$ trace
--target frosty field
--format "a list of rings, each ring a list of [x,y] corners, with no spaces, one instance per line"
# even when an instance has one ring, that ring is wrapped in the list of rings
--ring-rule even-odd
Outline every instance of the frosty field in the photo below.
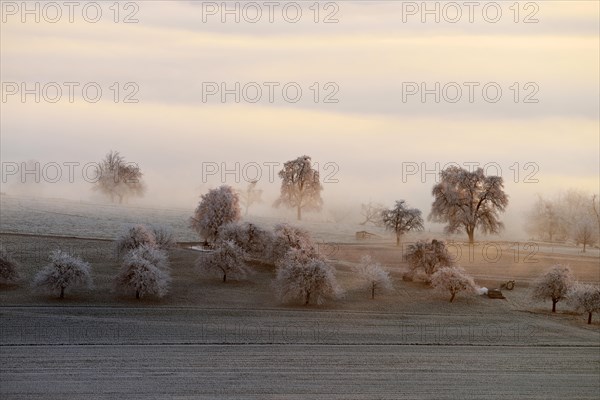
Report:
[[[530,301],[528,283],[547,263],[569,261],[580,279],[598,282],[597,258],[539,251],[537,264],[514,263],[514,255],[508,252],[499,262],[491,264],[479,256],[471,263],[463,263],[479,283],[492,287],[509,278],[518,280],[514,291],[504,291],[507,300],[460,296],[450,305],[445,294],[434,294],[420,282],[402,282],[401,250],[390,244],[343,244],[330,258],[341,285],[347,290],[343,299],[320,306],[281,305],[277,302],[270,285],[274,275],[272,267],[255,263],[256,273],[247,281],[221,283],[218,279],[199,277],[193,265],[198,253],[187,249],[171,250],[173,285],[167,298],[140,300],[111,292],[111,280],[117,266],[111,241],[1,234],[3,246],[16,250],[15,255],[24,266],[27,281],[44,263],[49,249],[60,247],[83,255],[92,265],[96,289],[89,292],[73,291],[62,301],[30,292],[26,285],[6,288],[0,292],[1,312],[0,352],[3,361],[0,371],[0,396],[4,399],[88,398],[101,399],[307,399],[426,399],[562,399],[566,398],[595,399],[600,390],[600,323],[597,318],[591,326],[585,324],[585,318],[559,302],[559,313],[551,315],[549,305]],[[390,269],[396,290],[371,301],[363,290],[358,289],[350,267],[364,251],[374,254]]]

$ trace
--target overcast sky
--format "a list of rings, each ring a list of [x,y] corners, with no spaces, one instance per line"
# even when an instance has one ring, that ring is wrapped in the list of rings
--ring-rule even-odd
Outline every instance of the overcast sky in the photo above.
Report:
[[[439,6],[439,24],[433,14],[423,14],[420,2],[367,1],[321,2],[317,16],[313,2],[281,2],[272,9],[264,2],[238,9],[240,21],[236,23],[234,14],[224,14],[219,2],[137,1],[111,8],[112,2],[100,2],[98,19],[95,6],[74,8],[71,23],[68,8],[59,1],[60,18],[54,8],[40,6],[40,21],[22,11],[20,2],[2,2],[1,49],[1,154],[4,170],[6,163],[37,160],[42,163],[97,162],[111,148],[142,167],[149,194],[138,203],[193,207],[200,193],[221,183],[217,175],[202,182],[203,163],[225,163],[230,170],[240,162],[240,183],[231,173],[223,183],[243,187],[245,177],[254,177],[256,168],[243,166],[253,162],[262,166],[261,185],[272,202],[280,181],[269,182],[269,163],[281,163],[304,154],[312,156],[327,179],[323,195],[326,205],[355,204],[371,200],[389,204],[401,198],[429,213],[436,164],[478,162],[494,175],[499,165],[511,202],[506,218],[516,222],[538,193],[550,194],[571,187],[598,193],[599,177],[599,5],[593,1],[540,1],[511,8],[513,2],[498,2],[499,8],[484,1],[470,11],[463,3],[428,2],[429,10]],[[44,185],[43,194],[88,200],[94,195],[75,166],[75,184],[67,182],[65,166],[61,182]],[[93,86],[83,99],[81,87],[93,81],[103,90],[100,100],[92,104]],[[230,93],[222,103],[220,83],[232,90],[240,82],[240,103]],[[29,93],[22,102],[22,82],[30,89],[40,82],[40,103]],[[54,104],[56,85],[43,86],[56,81],[63,94]],[[76,82],[72,103],[65,82]],[[421,98],[422,82],[431,93]],[[129,93],[138,103],[123,102]],[[439,81],[439,103],[434,102]],[[113,99],[119,86],[119,102]],[[301,4],[301,17],[294,5]]]

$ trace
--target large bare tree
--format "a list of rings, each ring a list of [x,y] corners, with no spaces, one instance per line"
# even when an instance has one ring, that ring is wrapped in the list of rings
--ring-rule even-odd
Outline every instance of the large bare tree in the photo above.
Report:
[[[297,219],[301,221],[302,215],[302,210],[313,211],[320,211],[323,204],[321,193],[323,187],[320,182],[319,172],[312,168],[311,159],[309,156],[301,156],[294,160],[289,161],[285,163],[283,168],[278,175],[282,180],[280,194],[274,205],[276,207],[283,205],[297,210]]]
[[[483,171],[480,167],[475,172],[470,172],[462,168],[453,166],[441,171],[441,182],[433,187],[432,194],[435,198],[429,218],[433,222],[446,223],[445,232],[450,233],[467,232],[470,244],[474,242],[475,229],[479,229],[484,233],[498,234],[504,226],[499,219],[499,213],[504,211],[508,204],[508,198],[503,189],[503,178],[496,176],[485,176]]]
[[[137,164],[128,162],[116,151],[111,150],[99,164],[94,189],[109,197],[112,203],[118,200],[120,204],[130,196],[143,196],[145,192],[145,185],[142,179],[143,174]]]

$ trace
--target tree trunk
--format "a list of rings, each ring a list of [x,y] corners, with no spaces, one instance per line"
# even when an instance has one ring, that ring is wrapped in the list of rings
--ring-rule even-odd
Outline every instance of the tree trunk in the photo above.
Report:
[[[374,299],[375,295],[375,285],[376,284],[372,283],[371,292],[372,297],[370,298]]]
[[[136,299],[140,300],[138,299],[140,299],[140,294],[139,290],[136,290]]]
[[[226,275],[224,272],[223,277],[223,283],[227,282],[226,281]]]
[[[310,292],[307,292],[306,295],[305,305],[308,305],[310,300]]]
[[[401,235],[397,234],[396,237],[397,241],[396,239],[396,246],[400,246],[401,239]]]
[[[556,311],[556,305],[558,301],[559,300],[554,300],[553,298],[552,303],[553,303],[552,308],[552,312],[555,313]]]
[[[592,312],[589,312],[588,315],[588,322],[586,323],[591,324],[592,322]]]
[[[455,297],[455,293],[453,291],[450,299],[450,303],[452,303]]]
[[[474,228],[467,228],[467,232],[470,245],[474,243]]]
[[[58,298],[63,299],[64,297],[64,287],[61,287],[60,297]]]
[[[301,210],[301,206],[298,206],[297,209],[297,220],[300,221],[302,216]]]
[[[586,251],[586,243],[584,240],[583,245],[583,253],[587,252]]]

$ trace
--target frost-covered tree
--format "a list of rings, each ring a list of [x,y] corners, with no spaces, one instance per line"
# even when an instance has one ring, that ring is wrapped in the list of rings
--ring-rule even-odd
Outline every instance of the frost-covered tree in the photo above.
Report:
[[[567,300],[575,309],[584,311],[588,313],[588,319],[587,323],[591,325],[592,319],[592,314],[600,312],[600,287],[589,284],[576,283],[568,294]]]
[[[451,255],[448,251],[444,242],[434,239],[430,242],[425,240],[420,240],[415,243],[410,245],[407,250],[406,259],[413,273],[414,273],[421,269],[429,279],[440,267],[449,267],[453,265],[453,260]]]
[[[586,251],[586,247],[594,245],[598,240],[598,227],[595,220],[580,220],[574,228],[573,233],[573,238],[575,241],[576,245],[583,244],[583,248],[582,252],[585,253]]]
[[[571,239],[578,244],[593,245],[600,235],[600,216],[598,212],[598,203],[597,196],[580,190],[568,189],[549,199],[538,195],[538,199],[526,217],[525,227],[527,232],[534,237],[544,240],[564,241]]]
[[[556,304],[567,296],[574,283],[573,275],[569,266],[558,264],[553,266],[543,275],[537,278],[533,286],[532,298],[540,300],[552,299],[552,312],[556,312]]]
[[[152,225],[151,230],[157,247],[161,249],[166,250],[175,247],[176,243],[175,237],[173,231],[168,227],[160,225]]]
[[[431,278],[431,283],[433,287],[439,290],[449,292],[451,293],[450,301],[451,303],[459,292],[476,293],[476,286],[472,277],[467,274],[465,270],[459,267],[443,267],[433,274]]]
[[[250,182],[246,188],[246,189],[237,191],[240,199],[240,203],[244,208],[244,215],[248,215],[248,211],[250,207],[254,204],[258,204],[262,203],[262,193],[264,192],[256,187],[258,182],[257,180]]]
[[[364,219],[359,225],[365,225],[369,222],[375,226],[379,227],[383,226],[383,222],[382,218],[383,212],[385,208],[382,204],[370,202],[361,204],[361,214]]]
[[[275,208],[281,205],[292,208],[296,208],[297,212],[297,219],[301,220],[303,210],[310,211],[320,211],[324,202],[321,197],[321,192],[323,188],[320,182],[320,176],[318,170],[312,168],[311,159],[309,156],[301,156],[294,160],[289,161],[285,163],[283,168],[278,174],[282,181],[279,198],[274,204]]]
[[[382,218],[383,224],[387,230],[394,232],[396,236],[396,243],[399,247],[403,235],[411,231],[416,231],[423,230],[423,220],[421,215],[421,211],[415,208],[409,208],[404,200],[396,201],[395,208],[384,210],[382,213]]]
[[[131,257],[137,256],[144,259],[148,261],[153,265],[160,269],[165,270],[169,269],[169,260],[168,255],[166,251],[148,244],[143,244],[129,251],[128,256]]]
[[[283,302],[294,301],[301,301],[307,306],[311,301],[321,304],[327,299],[335,299],[341,295],[341,289],[336,281],[333,269],[326,263],[322,260],[309,257],[302,250],[291,249],[279,264],[276,277],[273,285],[276,291],[278,299]]]
[[[145,225],[138,224],[130,226],[117,238],[115,243],[117,254],[120,256],[124,256],[130,251],[142,245],[157,246],[156,240],[153,231]]]
[[[0,248],[0,284],[13,284],[17,282],[21,279],[20,268],[19,264],[4,248]]]
[[[72,256],[69,254],[60,250],[56,250],[50,253],[50,263],[44,267],[36,274],[33,280],[33,287],[53,293],[58,293],[60,299],[64,298],[65,289],[78,287],[91,288],[93,284],[90,264],[77,257]]]
[[[148,295],[162,297],[167,294],[171,278],[167,269],[161,269],[149,260],[143,249],[134,249],[126,254],[120,270],[114,279],[114,283],[117,291],[125,293],[130,292],[135,292],[136,300]]]
[[[268,261],[272,252],[271,247],[273,243],[273,234],[269,231],[263,229],[254,224],[248,222],[242,223],[233,222],[224,225],[219,228],[218,238],[218,242],[227,241],[232,241],[239,247],[246,252],[249,256],[263,260]]]
[[[227,282],[227,278],[239,280],[247,277],[252,271],[245,261],[246,255],[244,251],[232,241],[227,240],[219,243],[219,247],[214,251],[200,256],[197,261],[197,265],[202,273],[222,276],[223,283]]]
[[[313,240],[309,232],[302,228],[284,223],[275,226],[273,234],[273,240],[271,249],[273,262],[276,263],[284,257],[290,249],[300,250],[309,257],[314,258],[321,258],[319,253],[317,244]]]
[[[118,152],[110,151],[99,164],[94,189],[109,197],[112,203],[118,200],[119,204],[131,196],[143,196],[145,192],[145,185],[142,179],[143,174],[137,164],[128,162]]]
[[[374,299],[376,291],[392,290],[393,286],[388,272],[384,270],[380,263],[374,262],[369,255],[365,255],[361,259],[360,263],[354,267],[355,271],[362,283],[362,286],[370,291],[371,295],[371,299]]]
[[[193,215],[190,220],[190,226],[207,241],[214,243],[218,236],[218,230],[222,225],[240,220],[241,216],[241,212],[239,204],[239,197],[236,191],[229,186],[223,185],[216,189],[209,190],[206,194],[202,195],[199,203]]]
[[[441,171],[441,182],[433,187],[432,193],[434,200],[429,218],[432,222],[446,223],[445,232],[450,233],[456,233],[466,231],[470,244],[474,243],[474,233],[477,228],[484,233],[497,234],[505,226],[499,219],[499,213],[504,211],[508,204],[508,198],[503,189],[503,178],[496,176],[485,176],[483,170],[479,167],[475,172],[470,172],[457,166],[453,166]]]

